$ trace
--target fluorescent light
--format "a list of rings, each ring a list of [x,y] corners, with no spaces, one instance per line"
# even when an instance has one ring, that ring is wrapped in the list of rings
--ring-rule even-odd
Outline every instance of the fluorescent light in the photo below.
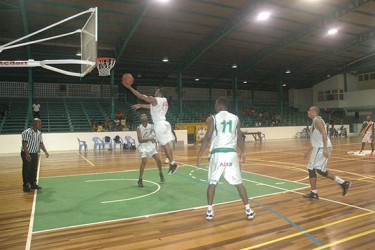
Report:
[[[237,68],[237,66],[238,65],[234,64],[232,66],[233,69]]]
[[[165,57],[161,60],[164,62],[169,62],[169,61],[168,57]]]
[[[245,84],[248,82],[246,80],[242,82]]]
[[[283,87],[287,86],[287,84],[283,83],[285,84],[282,84]]]
[[[262,12],[260,12],[257,17],[257,20],[260,21],[264,21],[268,19],[270,15],[270,12],[264,11]]]
[[[81,51],[77,51],[76,54],[76,56],[81,56],[81,54],[82,56]]]
[[[290,74],[291,73],[290,69],[288,69],[284,72],[287,74]]]
[[[198,81],[201,79],[197,78],[194,80],[198,82]]]
[[[329,29],[327,33],[329,34],[327,35],[333,35],[337,33],[338,31],[338,29],[336,28],[331,28],[333,29]]]

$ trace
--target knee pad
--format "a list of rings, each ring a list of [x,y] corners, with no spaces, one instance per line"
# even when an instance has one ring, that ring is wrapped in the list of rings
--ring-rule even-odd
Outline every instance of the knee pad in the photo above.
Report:
[[[324,172],[318,169],[317,172],[321,175],[325,177],[327,177],[328,173],[328,171],[326,171]]]
[[[316,178],[317,174],[316,176],[316,172],[314,168],[313,170],[308,169],[309,178]]]

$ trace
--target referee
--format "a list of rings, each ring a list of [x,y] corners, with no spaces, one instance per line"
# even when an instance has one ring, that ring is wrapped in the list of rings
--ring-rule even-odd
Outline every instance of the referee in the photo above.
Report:
[[[32,128],[25,129],[22,133],[22,149],[21,156],[23,163],[22,167],[23,187],[23,192],[30,192],[36,189],[41,189],[41,187],[37,185],[37,178],[38,156],[38,152],[42,149],[48,159],[49,155],[43,143],[41,131],[40,130],[42,126],[40,118],[34,118],[32,124]]]

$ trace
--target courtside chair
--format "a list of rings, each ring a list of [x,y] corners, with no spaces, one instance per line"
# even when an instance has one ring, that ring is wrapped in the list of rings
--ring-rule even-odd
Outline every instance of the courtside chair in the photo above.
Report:
[[[99,149],[99,150],[103,148],[104,150],[104,145],[102,139],[101,139],[98,137],[93,137],[92,140],[94,143],[94,150],[95,152],[98,147]]]
[[[79,152],[83,151],[82,150],[83,147],[86,153],[87,150],[87,146],[86,141],[81,141],[77,136],[77,138],[79,145]]]
[[[130,136],[125,136],[125,141],[127,141],[123,144],[125,144],[127,149],[129,150],[137,148],[136,147],[135,140]]]
[[[105,136],[105,138],[104,136],[102,140],[103,144],[103,150],[105,147],[105,145],[108,145],[110,150],[111,148],[112,150],[112,141],[111,137],[107,136]]]
[[[113,139],[113,146],[115,150],[116,148],[116,146],[119,145],[121,150],[123,147],[123,140],[120,136],[116,135]]]

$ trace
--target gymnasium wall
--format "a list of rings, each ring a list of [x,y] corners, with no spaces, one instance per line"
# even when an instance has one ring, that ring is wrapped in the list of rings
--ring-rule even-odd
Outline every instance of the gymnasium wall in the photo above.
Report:
[[[89,150],[93,150],[93,145],[92,138],[96,136],[102,138],[107,135],[113,138],[117,135],[121,136],[123,138],[127,135],[129,135],[137,141],[136,131],[122,131],[120,132],[101,132],[57,133],[43,133],[43,137],[44,143],[48,151],[78,150],[78,144],[77,137],[87,142]],[[281,139],[289,139],[296,138],[296,133],[301,132],[304,127],[305,126],[292,126],[288,127],[268,127],[246,128],[241,128],[241,130],[249,132],[255,132],[259,131],[265,134],[266,140]],[[21,147],[21,134],[11,135],[0,135],[0,154],[20,153]],[[187,130],[175,130],[178,140],[185,145],[187,144]],[[254,138],[250,135],[246,135],[246,141],[254,141]],[[347,129],[349,132],[349,125],[344,125]]]

